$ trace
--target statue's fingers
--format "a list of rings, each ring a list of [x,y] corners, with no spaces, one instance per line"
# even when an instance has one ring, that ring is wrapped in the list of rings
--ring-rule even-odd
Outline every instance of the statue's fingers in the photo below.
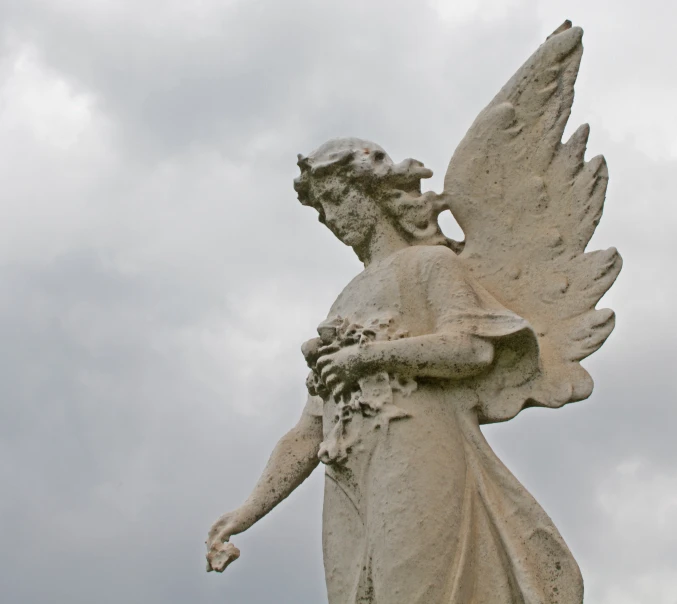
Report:
[[[343,395],[343,394],[346,389],[346,385],[342,382],[341,382],[335,386],[332,390],[332,396],[336,399]]]
[[[210,529],[208,533],[208,538],[212,538],[216,535],[222,530],[223,524],[224,522],[222,518],[219,518],[218,520],[214,522]]]
[[[333,343],[332,344],[326,345],[319,348],[317,352],[318,356],[321,358],[327,355],[337,352],[340,348],[339,344]]]
[[[333,362],[334,358],[333,354],[326,354],[318,359],[316,366],[320,371],[328,364],[332,362]]]
[[[330,389],[332,388],[338,378],[336,365],[331,364],[324,368],[324,369],[321,373],[321,377],[326,386]]]
[[[221,529],[215,526],[210,529],[208,533],[208,537],[206,542],[208,549],[217,537]]]
[[[221,530],[215,534],[210,536],[207,541],[206,544],[209,551],[213,550],[221,544],[229,541],[230,535],[225,531]]]
[[[327,359],[320,368],[318,363],[318,368],[320,373],[320,377],[324,380],[335,368],[335,363],[334,365],[333,359]]]

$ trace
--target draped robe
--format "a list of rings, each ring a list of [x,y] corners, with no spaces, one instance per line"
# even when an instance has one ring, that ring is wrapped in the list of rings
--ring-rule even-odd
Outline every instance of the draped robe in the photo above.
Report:
[[[415,388],[393,388],[388,405],[397,411],[383,421],[384,408],[372,414],[354,413],[343,426],[336,399],[310,395],[304,413],[323,417],[326,451],[341,445],[336,438],[349,440],[344,460],[327,459],[323,521],[323,549],[329,604],[582,604],[583,596],[582,578],[576,562],[547,514],[494,454],[480,431],[480,422],[492,421],[491,401],[480,401],[477,394],[479,381],[494,383],[496,395],[519,373],[519,379],[538,369],[538,347],[528,322],[503,306],[469,275],[460,259],[444,246],[413,246],[369,266],[344,289],[330,310],[328,321],[346,320],[357,325],[381,325],[402,338],[438,333],[470,333],[493,342],[497,354],[493,364],[485,374],[469,380],[416,377]]]

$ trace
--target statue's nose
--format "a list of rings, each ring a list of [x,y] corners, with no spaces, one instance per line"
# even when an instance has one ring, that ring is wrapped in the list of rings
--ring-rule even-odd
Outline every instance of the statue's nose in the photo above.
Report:
[[[394,166],[394,172],[405,174],[415,173],[422,178],[427,178],[432,176],[432,171],[424,166],[424,164],[420,161],[412,158],[408,158]]]
[[[399,171],[405,171],[409,170],[412,166],[416,166],[423,167],[423,163],[419,161],[412,158],[407,158],[402,161],[396,165]]]

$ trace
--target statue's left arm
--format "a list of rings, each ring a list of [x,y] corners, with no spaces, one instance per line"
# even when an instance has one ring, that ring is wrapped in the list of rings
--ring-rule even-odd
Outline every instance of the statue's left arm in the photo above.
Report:
[[[491,365],[494,353],[494,348],[491,342],[483,338],[466,333],[449,331],[448,333],[438,333],[387,341],[370,342],[361,346],[357,345],[340,349],[335,353],[324,355],[318,362],[322,377],[327,386],[332,389],[340,384],[351,383],[364,376],[383,371],[404,376],[455,379],[470,377],[479,373]]]
[[[321,356],[318,365],[324,382],[330,389],[339,388],[369,374],[384,371],[405,376],[453,379],[462,379],[477,375],[489,368],[495,359],[495,339],[530,328],[525,320],[503,307],[470,277],[455,253],[445,247],[437,246],[412,250],[412,260],[402,275],[401,289],[409,288],[418,293],[405,302],[413,306],[409,310],[414,317],[428,324],[429,333],[385,341],[372,341],[344,348]]]

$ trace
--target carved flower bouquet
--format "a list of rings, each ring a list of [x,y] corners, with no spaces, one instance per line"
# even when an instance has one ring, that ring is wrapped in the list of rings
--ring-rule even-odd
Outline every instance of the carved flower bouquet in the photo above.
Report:
[[[334,427],[320,447],[319,456],[324,463],[344,463],[358,439],[357,433],[349,434],[348,427],[355,414],[375,419],[374,427],[387,429],[390,420],[407,417],[411,415],[393,404],[393,392],[400,392],[407,395],[416,390],[417,384],[414,379],[383,372],[379,372],[359,378],[355,384],[348,388],[342,386],[333,390],[326,384],[317,366],[318,360],[323,356],[349,346],[363,347],[374,341],[384,341],[408,337],[408,332],[394,328],[393,319],[373,319],[367,327],[339,317],[323,322],[318,328],[319,337],[306,343],[303,349],[304,355],[311,370],[307,380],[307,387],[310,395],[321,397],[326,403],[331,401],[335,404]]]

